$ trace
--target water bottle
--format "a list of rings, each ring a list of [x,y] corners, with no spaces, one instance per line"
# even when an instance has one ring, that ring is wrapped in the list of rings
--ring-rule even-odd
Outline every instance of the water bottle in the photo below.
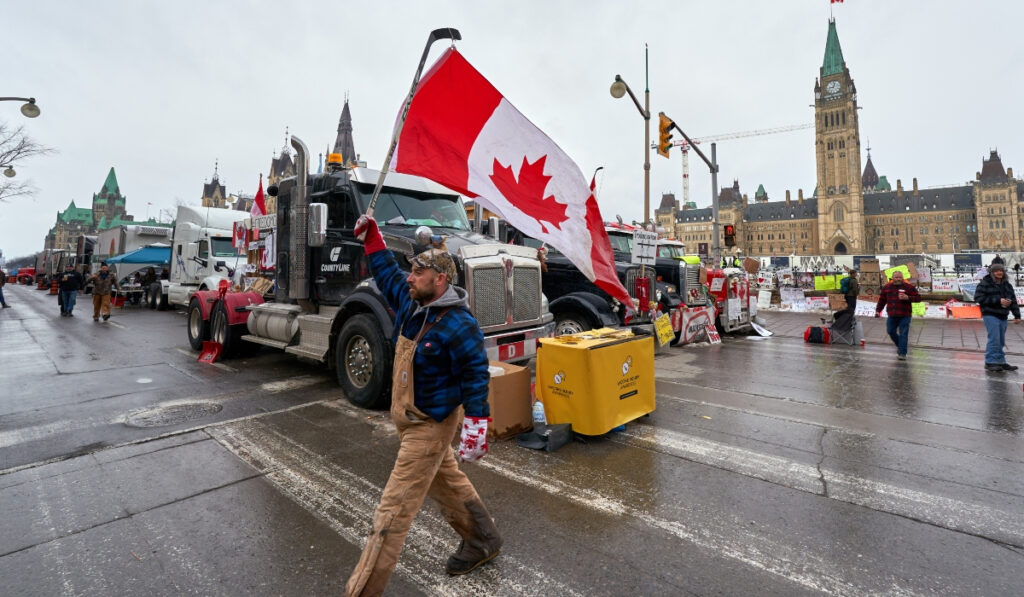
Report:
[[[537,400],[534,404],[532,414],[534,424],[542,425],[546,425],[546,417],[543,405],[541,401]]]

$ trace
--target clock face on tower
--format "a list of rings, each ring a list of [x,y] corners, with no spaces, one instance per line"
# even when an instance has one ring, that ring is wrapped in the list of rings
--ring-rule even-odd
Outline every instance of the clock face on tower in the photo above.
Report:
[[[837,81],[830,81],[826,86],[826,92],[831,95],[839,93],[840,89],[840,83]]]

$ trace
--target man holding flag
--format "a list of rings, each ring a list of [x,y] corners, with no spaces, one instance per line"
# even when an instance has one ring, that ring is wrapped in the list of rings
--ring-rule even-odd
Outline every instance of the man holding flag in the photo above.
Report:
[[[363,215],[353,231],[363,241],[375,279],[396,313],[396,345],[392,386],[392,416],[401,439],[397,460],[374,516],[372,532],[346,588],[346,595],[379,595],[384,591],[415,513],[428,493],[442,504],[446,518],[464,538],[459,550],[445,564],[448,574],[465,574],[498,555],[503,539],[466,476],[458,469],[451,445],[464,409],[458,461],[475,461],[487,453],[487,363],[479,327],[465,306],[464,291],[452,285],[457,274],[448,251],[431,249],[411,259],[412,273],[403,277],[371,217]],[[522,115],[451,46],[415,86],[407,112],[396,127],[397,147],[386,167],[431,179],[478,201],[519,230],[560,250],[595,284],[631,310],[633,302],[618,280],[613,254],[594,195],[577,165],[549,138]]]

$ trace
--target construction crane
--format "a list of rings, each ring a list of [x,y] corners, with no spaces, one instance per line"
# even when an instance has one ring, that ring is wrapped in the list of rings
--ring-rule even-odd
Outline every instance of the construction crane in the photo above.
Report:
[[[693,139],[693,144],[709,143],[740,138],[767,135],[802,130],[814,127],[814,123],[794,125],[780,127],[717,135],[707,136],[697,139]],[[689,166],[688,153],[691,145],[684,139],[671,142],[673,146],[679,147],[682,159],[683,195],[683,206],[690,202],[689,173]]]

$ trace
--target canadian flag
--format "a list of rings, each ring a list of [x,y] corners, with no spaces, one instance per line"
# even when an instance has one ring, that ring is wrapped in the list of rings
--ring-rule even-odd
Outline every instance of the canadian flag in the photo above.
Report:
[[[632,310],[632,300],[618,279],[611,247],[596,200],[579,167],[546,135],[513,106],[454,48],[449,48],[421,79],[411,103],[390,167],[397,172],[419,175],[437,182],[472,198],[529,236],[545,242],[563,254],[600,288]]]
[[[261,173],[258,190],[254,198],[250,213],[251,217],[256,217],[266,215],[266,208],[262,183],[262,175]]]

